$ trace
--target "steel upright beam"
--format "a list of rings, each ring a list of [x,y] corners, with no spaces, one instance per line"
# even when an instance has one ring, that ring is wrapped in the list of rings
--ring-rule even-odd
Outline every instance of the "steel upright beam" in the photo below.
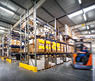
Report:
[[[25,26],[25,33],[24,31],[25,35],[25,61],[26,61],[27,57],[26,59],[27,55],[26,57],[27,53],[27,35],[26,37],[27,31],[27,24]],[[27,23],[27,15],[25,15],[25,22]],[[27,13],[26,12],[26,14],[27,14]],[[26,62],[25,62],[25,63],[26,63]]]
[[[27,49],[27,60],[29,65],[29,53],[30,55],[29,50],[29,32],[30,34],[29,26],[28,21],[29,23],[29,18],[27,18],[28,23],[27,21],[26,23],[28,36],[27,39],[28,41],[27,44],[28,42],[27,46],[28,44]],[[29,15],[29,10],[27,10],[27,14]]]
[[[55,29],[55,40],[57,40],[56,29],[57,29],[56,24],[57,26],[56,21],[56,17],[55,19],[55,23],[54,21]],[[54,58],[55,58],[55,63],[57,64],[56,58],[57,60],[56,54]],[[56,41],[56,45],[57,47],[57,43]],[[56,48],[56,50],[57,50],[57,49]]]
[[[22,52],[21,54],[22,48],[22,38],[21,29],[22,21],[22,17],[20,15],[20,59],[21,61]]]
[[[56,39],[56,17],[55,20],[55,24],[54,22],[55,26],[55,41]]]
[[[2,37],[2,56],[4,56],[4,34]]]
[[[35,52],[34,50],[35,58],[35,66],[37,66],[37,61],[36,57],[37,59],[36,52],[36,28],[37,30],[36,23],[36,8],[35,6],[33,13],[33,18],[34,16],[33,21],[34,25],[34,29],[35,35],[34,33],[35,37],[34,35],[35,39],[34,38],[35,41]]]

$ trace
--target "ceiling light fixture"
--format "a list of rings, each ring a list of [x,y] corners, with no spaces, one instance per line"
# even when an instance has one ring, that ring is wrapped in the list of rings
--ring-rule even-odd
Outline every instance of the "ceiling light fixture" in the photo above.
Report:
[[[83,11],[81,10],[78,11],[73,13],[67,16],[70,18],[77,16],[83,13]]]
[[[92,33],[95,33],[95,30],[91,30]]]
[[[85,26],[87,27],[88,30],[89,28],[89,26]]]
[[[95,9],[95,5],[91,5],[93,6],[90,6],[86,8],[83,9],[84,13],[85,13],[91,10]]]
[[[4,30],[0,30],[1,33],[6,32]]]
[[[1,9],[7,12],[8,13],[13,14],[15,13],[7,9],[0,6],[0,10]]]
[[[0,29],[5,30],[6,28],[5,27],[1,27],[0,25]]]
[[[86,21],[87,19],[85,12],[83,15],[84,20]]]
[[[82,12],[82,10],[80,10],[68,15],[66,15],[70,18],[77,16],[81,14],[83,14],[83,13],[84,10],[84,13],[85,13],[94,9],[95,9],[95,5],[91,5],[93,6],[90,6],[86,8],[84,8]],[[86,21],[86,18],[85,19]]]
[[[89,33],[90,34],[91,34],[90,30]]]
[[[79,4],[82,4],[82,1],[80,0],[78,0]]]

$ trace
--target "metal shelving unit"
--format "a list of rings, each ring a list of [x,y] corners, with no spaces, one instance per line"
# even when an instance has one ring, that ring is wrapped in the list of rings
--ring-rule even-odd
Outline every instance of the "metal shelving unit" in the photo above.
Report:
[[[10,41],[9,43],[8,50],[8,54],[7,56],[14,54],[15,56],[15,54],[19,54],[20,56],[20,60],[22,63],[29,64],[29,60],[32,59],[34,60],[34,66],[37,67],[38,58],[42,57],[46,59],[44,60],[48,62],[47,64],[49,64],[49,61],[56,65],[57,65],[57,58],[59,57],[61,60],[61,56],[63,58],[61,63],[60,64],[64,63],[64,59],[67,58],[64,56],[69,55],[74,53],[68,53],[67,50],[67,45],[73,46],[71,45],[66,42],[67,40],[67,36],[63,36],[65,37],[65,42],[61,42],[57,41],[57,32],[56,21],[56,17],[55,20],[54,25],[56,26],[52,27],[54,32],[54,40],[51,39],[46,37],[37,37],[36,33],[37,27],[38,22],[37,24],[36,10],[37,10],[35,6],[33,9],[33,15],[32,13],[33,19],[34,34],[33,39],[34,37],[34,52],[31,54],[29,51],[29,42],[30,38],[29,37],[31,32],[30,29],[31,28],[29,24],[29,18],[30,20],[29,16],[30,17],[28,9],[27,11],[25,11],[24,15],[25,13],[24,18],[22,14],[20,17],[20,25],[19,32],[17,36],[18,37],[14,37],[15,36],[17,35],[13,35],[12,31],[14,31],[12,28],[9,33],[11,35],[7,37],[10,37],[9,42],[13,37],[15,38],[19,38],[18,39],[20,42],[20,46],[18,46],[10,45]],[[46,40],[50,40],[52,43],[52,41],[56,43],[56,47],[57,45],[57,43],[63,44],[66,45],[66,52],[62,53],[56,53],[58,52],[50,53],[37,53],[37,46],[36,48],[37,44],[37,39],[39,38],[44,39],[46,42]],[[14,53],[10,52],[11,47],[12,48],[20,48],[20,52],[18,53]],[[4,53],[3,54],[4,49],[3,51],[3,45],[2,48],[2,56]],[[24,28],[22,28],[22,25],[25,24]],[[4,46],[3,42],[4,42],[2,37],[2,43]],[[24,46],[23,47],[22,42],[24,42]],[[21,48],[24,47],[24,49]],[[46,24],[48,25],[47,22]],[[57,46],[56,48],[57,51]],[[48,59],[50,58],[51,60]],[[22,51],[23,49],[23,53]],[[44,69],[46,69],[45,67]],[[35,4],[36,6],[36,3]],[[45,33],[46,35],[46,32]]]

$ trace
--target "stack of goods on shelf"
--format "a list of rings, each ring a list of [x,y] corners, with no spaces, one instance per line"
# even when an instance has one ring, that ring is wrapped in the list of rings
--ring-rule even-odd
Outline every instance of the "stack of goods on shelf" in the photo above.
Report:
[[[64,44],[61,44],[60,52],[63,53],[64,53]]]
[[[51,41],[47,40],[46,39],[46,43],[45,46],[46,44],[45,52],[47,53],[51,53]]]
[[[72,32],[70,27],[66,24],[65,27],[65,35],[69,35],[68,36],[72,37]]]
[[[36,53],[64,53],[65,52],[64,49],[66,49],[66,45],[64,43],[55,41],[56,40],[50,40],[41,38],[37,38],[36,43]],[[32,37],[29,41],[29,51],[30,53],[34,53],[35,51],[35,42],[33,38]]]
[[[44,48],[45,42],[43,39],[37,39],[36,42],[36,53],[44,53],[45,51],[45,46]],[[34,39],[31,39],[32,42],[29,44],[29,51],[30,53],[34,53],[35,51],[35,44],[33,43],[35,43]]]
[[[67,42],[69,45],[67,45],[67,49],[68,51],[66,52],[70,53],[74,53],[74,40],[69,39]]]
[[[54,40],[52,43],[52,53],[56,53],[56,42]]]
[[[11,53],[17,53],[24,52],[24,41],[20,42],[20,34],[18,32],[12,31],[11,34],[10,47],[11,47],[10,50]],[[20,51],[20,46],[22,49]],[[23,35],[22,38],[23,39],[24,39]],[[22,42],[22,46],[21,44]]]
[[[61,43],[57,43],[57,53],[61,53]]]
[[[41,58],[37,58],[37,68],[38,70],[45,69],[45,57],[43,56],[38,56]],[[31,58],[33,59],[29,59],[29,65],[34,66],[35,64],[35,59]]]
[[[11,39],[10,45],[11,47],[10,52],[15,53],[19,53],[20,49],[20,41],[18,40]]]

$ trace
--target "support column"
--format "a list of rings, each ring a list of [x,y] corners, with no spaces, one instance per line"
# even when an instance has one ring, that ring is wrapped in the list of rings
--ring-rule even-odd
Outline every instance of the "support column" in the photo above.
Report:
[[[35,57],[35,68],[37,66],[37,62],[36,49],[36,29],[37,31],[36,22],[36,6],[34,9],[33,15],[34,21],[33,19],[34,24],[33,22],[34,26],[34,34],[35,32],[34,37],[34,39],[35,43],[34,41],[35,44],[34,49],[35,47],[34,51],[35,49],[34,53]]]

